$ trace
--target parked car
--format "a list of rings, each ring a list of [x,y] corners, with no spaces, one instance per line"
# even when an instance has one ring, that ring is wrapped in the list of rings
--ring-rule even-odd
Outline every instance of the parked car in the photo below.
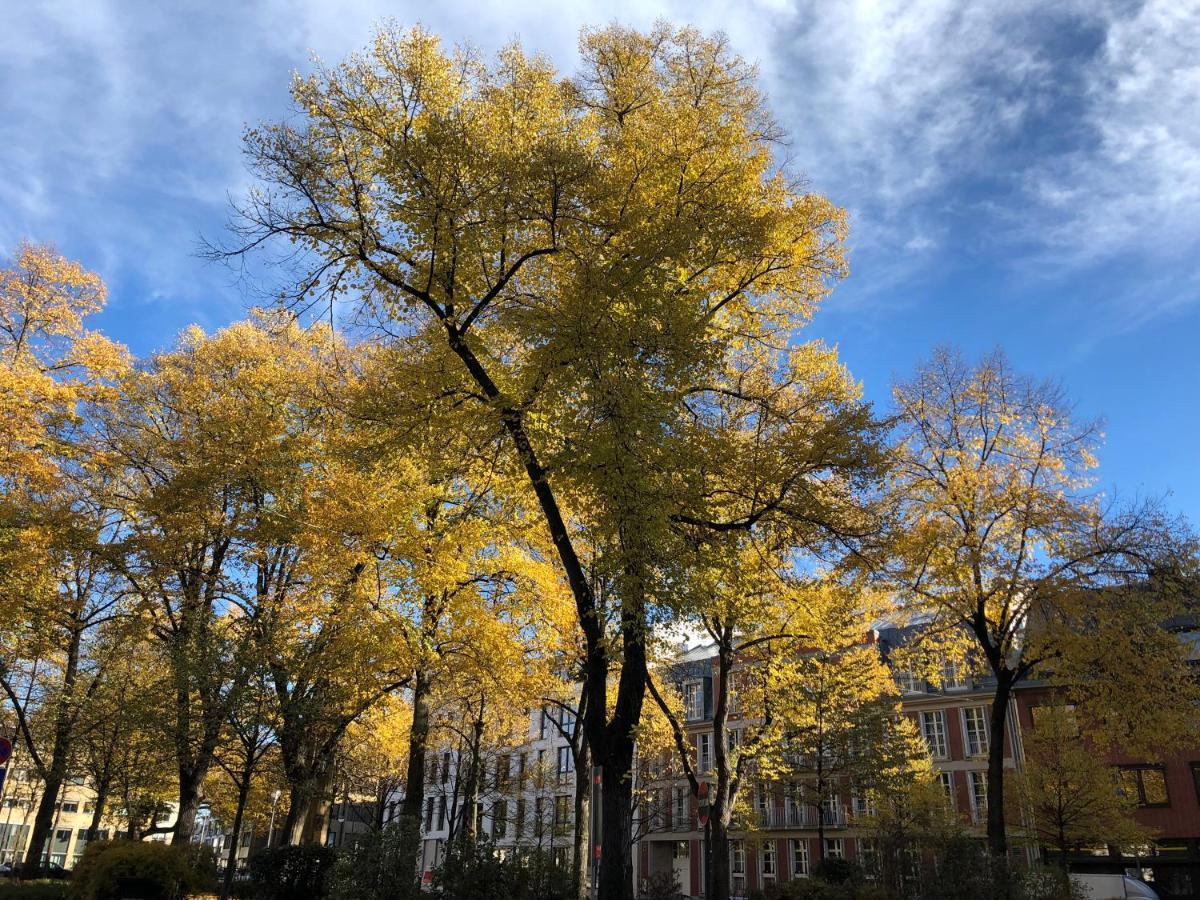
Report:
[[[1160,895],[1147,883],[1137,878],[1128,875],[1114,874],[1082,874],[1074,873],[1070,876],[1073,883],[1085,889],[1089,900],[1161,900]]]

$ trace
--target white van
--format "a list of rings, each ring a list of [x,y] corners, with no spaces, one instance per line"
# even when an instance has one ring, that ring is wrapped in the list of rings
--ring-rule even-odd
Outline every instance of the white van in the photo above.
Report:
[[[1073,874],[1069,875],[1073,883],[1085,889],[1089,900],[1155,900],[1160,900],[1160,895],[1147,883],[1131,876],[1118,874]]]

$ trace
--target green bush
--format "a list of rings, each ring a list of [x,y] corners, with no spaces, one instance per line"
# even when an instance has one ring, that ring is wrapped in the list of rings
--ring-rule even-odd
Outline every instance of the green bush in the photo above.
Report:
[[[816,863],[813,872],[813,877],[826,883],[839,885],[860,882],[862,878],[862,870],[854,861],[840,858],[823,858]]]
[[[262,850],[250,858],[248,865],[249,885],[244,895],[259,900],[321,900],[329,896],[329,883],[338,852],[331,848],[313,845],[300,846],[288,846]]]
[[[68,885],[64,882],[0,882],[0,900],[65,900],[68,896]]]
[[[419,842],[409,841],[410,847],[406,850],[402,843],[402,836],[399,827],[387,827],[359,841],[354,847],[340,853],[332,873],[329,894],[331,900],[422,900],[427,896],[422,891],[416,875]]]
[[[216,879],[215,862],[210,851],[196,845],[178,846],[157,842],[116,841],[112,842],[89,842],[79,863],[75,868],[67,895],[74,900],[115,900],[135,894],[151,900],[184,900],[189,894],[214,889]]]
[[[490,842],[482,841],[473,846],[453,845],[448,848],[442,867],[434,873],[434,892],[443,900],[569,900],[573,895],[569,870],[555,865],[547,853],[515,853],[501,859]]]
[[[638,895],[640,900],[683,900],[683,895],[674,873],[659,872],[646,879],[642,888]]]

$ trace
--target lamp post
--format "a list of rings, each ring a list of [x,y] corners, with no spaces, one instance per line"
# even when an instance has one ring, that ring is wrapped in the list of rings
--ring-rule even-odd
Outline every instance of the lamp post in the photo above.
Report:
[[[267,844],[267,848],[271,847],[273,835],[276,809],[277,803],[281,795],[281,791],[277,788],[272,794],[272,804]]]

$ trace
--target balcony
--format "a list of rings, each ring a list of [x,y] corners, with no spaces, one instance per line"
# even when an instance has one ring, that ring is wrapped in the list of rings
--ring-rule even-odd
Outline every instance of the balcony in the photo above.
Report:
[[[756,811],[759,828],[776,829],[814,829],[818,827],[817,809],[809,805],[789,805],[780,808],[774,806]],[[846,808],[838,807],[835,811],[825,810],[825,823],[826,828],[842,828],[847,824]]]

